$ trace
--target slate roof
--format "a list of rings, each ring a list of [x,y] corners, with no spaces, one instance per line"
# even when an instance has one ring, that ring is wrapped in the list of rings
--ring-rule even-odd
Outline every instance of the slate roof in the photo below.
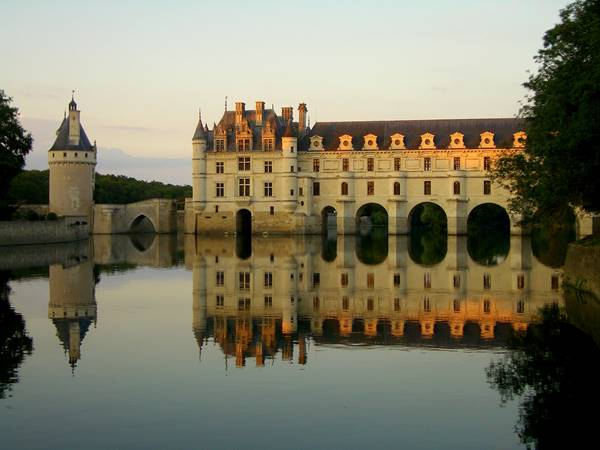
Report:
[[[194,134],[192,140],[206,139],[206,131],[201,119],[200,117]]]
[[[508,148],[512,147],[514,133],[524,130],[525,123],[523,119],[507,118],[492,118],[490,119],[450,119],[428,120],[364,121],[332,122],[317,122],[310,131],[307,138],[302,140],[300,148],[306,150],[309,145],[309,137],[317,135],[323,137],[323,146],[325,150],[337,150],[339,146],[339,137],[345,134],[351,135],[354,150],[362,149],[364,142],[363,137],[368,134],[376,134],[378,149],[389,149],[391,141],[391,135],[398,133],[405,135],[404,142],[407,149],[418,149],[421,142],[421,135],[428,132],[435,135],[434,141],[437,149],[445,149],[449,147],[450,141],[450,134],[457,132],[464,134],[464,143],[467,148],[477,148],[480,143],[480,134],[487,131],[494,133],[494,141],[497,148]]]
[[[93,147],[88,138],[83,128],[80,123],[80,136],[79,143],[76,145],[69,144],[69,127],[70,127],[68,118],[64,118],[58,130],[56,139],[49,151],[79,150],[82,151],[92,151]]]

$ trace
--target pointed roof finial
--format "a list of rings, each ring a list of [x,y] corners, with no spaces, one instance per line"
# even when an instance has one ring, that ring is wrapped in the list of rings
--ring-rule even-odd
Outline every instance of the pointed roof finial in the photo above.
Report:
[[[201,122],[201,108],[199,108],[199,119]]]
[[[75,90],[72,90],[72,99],[70,103],[69,104],[69,109],[70,111],[74,111],[77,110],[77,105],[74,99],[74,94]]]
[[[228,98],[229,97],[225,96],[225,112],[227,112],[227,102]]]
[[[74,101],[74,94],[75,90],[72,90],[72,101]]]

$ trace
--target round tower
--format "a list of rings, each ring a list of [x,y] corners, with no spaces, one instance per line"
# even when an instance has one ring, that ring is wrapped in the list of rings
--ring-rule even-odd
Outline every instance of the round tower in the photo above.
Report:
[[[202,212],[206,205],[206,160],[207,138],[206,130],[201,119],[201,114],[199,114],[199,119],[197,127],[192,139],[192,147],[193,151],[192,160],[192,166],[193,208],[194,212]]]
[[[282,137],[282,148],[283,172],[281,176],[281,187],[282,191],[280,194],[282,198],[290,200],[283,203],[284,209],[288,211],[294,211],[297,205],[298,191],[298,181],[297,177],[298,163],[297,157],[298,141],[292,122],[292,118],[289,117],[285,131]]]
[[[95,168],[97,160],[97,149],[96,144],[91,144],[80,122],[80,112],[73,97],[68,106],[68,111],[56,133],[56,140],[48,152],[49,176],[49,211],[70,219],[83,219],[89,223],[93,220],[95,173]]]

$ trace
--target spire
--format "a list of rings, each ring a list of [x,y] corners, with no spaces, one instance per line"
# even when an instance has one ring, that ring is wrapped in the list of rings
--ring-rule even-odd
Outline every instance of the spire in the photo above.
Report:
[[[296,136],[293,129],[291,119],[287,121],[287,126],[283,135],[283,137],[293,137],[295,138]]]
[[[204,126],[202,122],[201,115],[201,111],[199,108],[199,120],[194,134],[192,140],[206,140],[206,135]]]
[[[70,111],[74,111],[77,110],[77,105],[74,99],[74,90],[72,90],[72,99],[70,103],[69,104],[69,109]]]

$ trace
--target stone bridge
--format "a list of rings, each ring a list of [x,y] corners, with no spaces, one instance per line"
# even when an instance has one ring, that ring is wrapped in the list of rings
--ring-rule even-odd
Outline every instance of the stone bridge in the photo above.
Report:
[[[160,234],[167,233],[175,233],[177,230],[177,214],[175,201],[171,199],[152,199],[128,204],[98,204],[94,206],[94,219],[93,234],[116,234],[148,232],[155,232]]]

